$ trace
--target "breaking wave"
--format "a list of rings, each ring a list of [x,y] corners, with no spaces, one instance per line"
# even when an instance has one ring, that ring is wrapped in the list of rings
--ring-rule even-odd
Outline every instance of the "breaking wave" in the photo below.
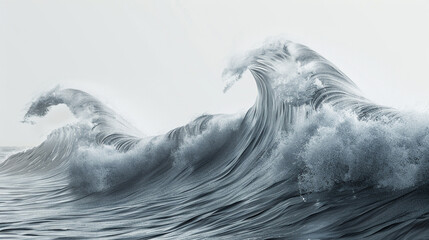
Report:
[[[208,212],[196,214],[196,217],[172,223],[168,231],[162,228],[154,230],[158,234],[151,237],[167,237],[177,231],[181,237],[224,237],[237,231],[243,237],[291,236],[344,237],[353,230],[353,226],[343,225],[343,230],[329,225],[309,228],[292,221],[298,232],[291,231],[284,223],[292,220],[283,215],[288,211],[283,202],[297,207],[298,200],[306,202],[309,196],[328,192],[336,196],[338,190],[355,192],[364,189],[380,189],[394,195],[428,184],[426,174],[429,170],[429,122],[425,114],[405,113],[392,108],[378,105],[365,98],[355,84],[331,63],[305,46],[288,41],[272,42],[233,60],[223,73],[227,91],[247,70],[254,76],[258,90],[257,102],[243,115],[203,115],[186,125],[159,136],[145,136],[100,101],[80,90],[55,88],[34,101],[25,116],[24,121],[29,122],[32,118],[45,116],[52,106],[64,103],[80,121],[53,131],[42,144],[11,156],[0,164],[0,173],[11,175],[24,174],[39,176],[61,176],[72,193],[108,193],[120,191],[134,196],[133,201],[144,198],[148,192],[162,196],[173,191],[178,198],[172,201],[188,210],[205,208]],[[362,229],[354,230],[356,236],[389,236],[390,230],[365,233]],[[239,226],[226,221],[222,226],[222,217],[228,221],[243,221]],[[399,231],[409,231],[410,226],[405,224]],[[303,219],[311,216],[310,212],[304,212]],[[260,226],[251,231],[251,226]]]

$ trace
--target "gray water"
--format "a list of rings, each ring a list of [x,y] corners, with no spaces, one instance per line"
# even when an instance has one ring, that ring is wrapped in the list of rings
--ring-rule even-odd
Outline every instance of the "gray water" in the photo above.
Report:
[[[427,174],[429,170],[429,122],[426,114],[407,113],[377,105],[362,96],[356,85],[324,58],[304,46],[289,42],[276,42],[262,47],[234,60],[224,72],[228,89],[247,69],[254,75],[259,94],[254,106],[243,115],[203,115],[186,125],[159,136],[145,136],[97,99],[82,90],[54,88],[33,102],[24,118],[29,123],[35,117],[43,117],[53,105],[65,104],[80,121],[53,131],[40,146],[22,148],[0,147],[0,239],[316,239],[429,239],[429,203]]]
[[[143,186],[138,182],[105,192],[88,194],[82,194],[69,187],[67,179],[60,175],[43,175],[25,174],[17,176],[2,173],[0,180],[0,233],[1,239],[87,239],[91,238],[108,239],[199,239],[203,238],[226,239],[265,239],[269,238],[304,239],[427,239],[429,235],[429,200],[426,187],[396,191],[369,188],[351,189],[335,189],[325,192],[300,195],[292,183],[286,179],[265,185],[254,183],[263,180],[263,176],[250,180],[235,181],[228,186],[183,186],[183,183],[159,187],[147,185]]]

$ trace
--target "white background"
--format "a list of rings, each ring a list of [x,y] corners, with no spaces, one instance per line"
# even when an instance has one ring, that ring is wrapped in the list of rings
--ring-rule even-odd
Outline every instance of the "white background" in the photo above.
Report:
[[[56,107],[46,118],[38,120],[36,125],[27,125],[20,122],[29,103],[41,93],[58,85],[77,88],[88,92],[101,99],[148,135],[159,134],[186,123],[203,113],[233,113],[246,110],[253,104],[256,92],[254,84],[249,75],[224,95],[221,74],[230,56],[260,45],[269,37],[281,37],[304,44],[315,50],[335,64],[353,80],[369,98],[378,103],[404,109],[414,108],[427,111],[429,82],[429,1],[372,1],[349,1],[345,0],[329,1],[236,1],[230,0],[194,1],[30,1],[0,0],[0,145],[33,145],[42,141],[51,130],[71,120],[71,114],[63,107]]]

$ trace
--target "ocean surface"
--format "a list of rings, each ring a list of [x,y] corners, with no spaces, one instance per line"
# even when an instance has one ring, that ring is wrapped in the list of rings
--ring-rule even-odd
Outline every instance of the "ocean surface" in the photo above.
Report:
[[[276,41],[233,58],[223,73],[227,91],[248,70],[253,76],[259,91],[254,105],[245,114],[225,115],[203,115],[186,125],[159,136],[145,136],[99,100],[82,90],[54,88],[42,95],[32,103],[23,120],[30,123],[38,117],[43,117],[54,105],[65,104],[79,121],[55,130],[37,147],[0,147],[0,239],[429,239],[429,119],[427,114],[401,111],[378,105],[365,98],[356,85],[331,63],[307,47],[288,41]]]

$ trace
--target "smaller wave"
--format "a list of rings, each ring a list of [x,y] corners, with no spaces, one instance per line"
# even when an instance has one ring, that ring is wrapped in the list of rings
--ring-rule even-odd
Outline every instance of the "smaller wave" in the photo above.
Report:
[[[48,172],[51,170],[63,167],[66,168],[68,160],[67,159],[75,152],[79,145],[89,140],[84,138],[90,130],[86,125],[75,125],[65,126],[50,133],[45,141],[38,146],[9,156],[4,162],[0,163],[0,172],[10,172],[15,174],[22,173],[29,173]]]
[[[33,102],[24,117],[24,122],[31,122],[30,119],[35,116],[41,117],[46,115],[51,107],[60,104],[65,104],[75,116],[82,121],[85,121],[91,125],[93,131],[96,135],[96,141],[100,144],[112,145],[120,151],[126,151],[130,149],[139,142],[143,135],[143,134],[111,109],[92,96],[85,92],[74,89],[61,89],[57,87],[43,95]]]
[[[0,163],[1,163],[5,160],[10,156],[14,154],[23,151],[21,150],[25,150],[25,147],[17,147],[7,146],[3,146],[1,147],[0,148]]]
[[[31,118],[45,116],[53,106],[64,103],[79,120],[79,122],[62,127],[51,132],[43,143],[35,147],[13,155],[0,164],[0,170],[4,172],[25,173],[46,172],[53,170],[61,172],[68,168],[71,158],[76,155],[79,149],[87,147],[94,147],[102,145],[108,145],[113,146],[118,152],[125,152],[131,149],[143,139],[141,133],[111,109],[89,94],[79,90],[73,89],[61,89],[57,87],[42,95],[33,102],[24,117],[24,122],[32,123]]]

